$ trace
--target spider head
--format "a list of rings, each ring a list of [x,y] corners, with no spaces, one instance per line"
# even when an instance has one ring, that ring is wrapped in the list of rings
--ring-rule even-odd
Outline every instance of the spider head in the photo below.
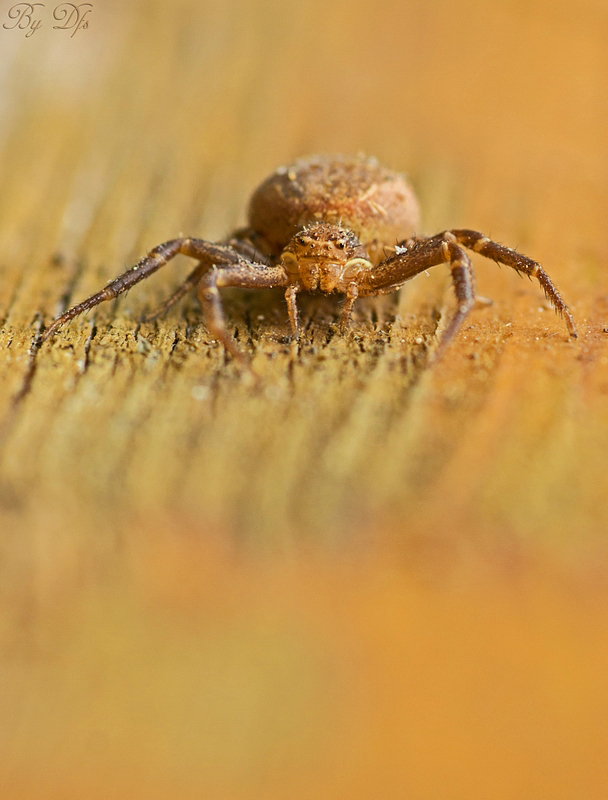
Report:
[[[306,290],[319,290],[326,293],[334,291],[343,291],[346,284],[353,281],[360,272],[371,267],[367,252],[353,232],[329,223],[318,223],[306,227],[293,236],[281,256],[281,263],[292,280],[299,281]]]

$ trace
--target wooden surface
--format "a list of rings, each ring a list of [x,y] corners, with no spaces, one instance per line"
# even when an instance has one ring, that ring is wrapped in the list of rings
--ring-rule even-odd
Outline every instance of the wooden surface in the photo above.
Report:
[[[32,36],[0,28],[0,348],[0,451],[2,704],[0,778],[3,798],[350,798],[598,800],[608,795],[606,584],[608,516],[608,276],[604,243],[608,205],[606,7],[600,0],[368,2],[96,2],[87,28],[71,36],[47,23]],[[248,382],[206,332],[194,297],[154,324],[140,324],[139,317],[169,294],[190,267],[184,258],[37,348],[40,326],[139,259],[149,248],[180,233],[218,239],[243,222],[248,194],[275,167],[305,153],[360,151],[409,174],[421,198],[425,233],[462,225],[480,230],[542,262],[573,310],[581,338],[573,344],[536,285],[475,256],[479,292],[495,299],[493,307],[475,312],[440,364],[427,369],[427,350],[452,307],[447,271],[439,267],[391,297],[360,305],[350,334],[336,334],[337,302],[311,299],[302,305],[307,334],[300,352],[289,346],[286,308],[280,292],[225,291],[225,304],[235,336],[251,352],[260,383]]]

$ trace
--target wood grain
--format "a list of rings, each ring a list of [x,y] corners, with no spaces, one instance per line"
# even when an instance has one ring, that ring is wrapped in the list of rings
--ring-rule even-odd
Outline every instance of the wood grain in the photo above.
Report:
[[[599,0],[347,2],[108,2],[95,2],[89,28],[71,36],[47,23],[32,36],[0,28],[0,318],[0,496],[2,584],[0,610],[8,705],[3,797],[241,797],[600,798],[608,791],[600,708],[606,710],[605,588],[608,521],[608,282],[604,239],[608,206],[606,8]],[[479,292],[495,299],[492,307],[474,312],[440,364],[428,369],[428,352],[453,305],[446,269],[419,276],[398,295],[360,304],[348,336],[336,333],[337,303],[312,297],[303,304],[304,345],[292,347],[281,292],[224,292],[231,327],[262,380],[252,384],[208,335],[193,297],[153,324],[140,323],[141,314],[165,299],[189,268],[182,257],[122,298],[73,323],[40,348],[36,336],[57,313],[96,290],[155,245],[182,233],[216,240],[243,222],[249,192],[275,167],[305,153],[360,151],[409,174],[421,198],[425,233],[458,226],[478,229],[542,262],[573,310],[581,337],[573,344],[536,285],[475,256]]]

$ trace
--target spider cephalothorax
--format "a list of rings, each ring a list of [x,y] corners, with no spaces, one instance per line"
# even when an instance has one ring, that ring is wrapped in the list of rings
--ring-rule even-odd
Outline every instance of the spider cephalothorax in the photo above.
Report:
[[[571,337],[577,336],[573,319],[560,294],[540,264],[470,229],[448,230],[431,237],[417,235],[419,212],[415,195],[403,176],[380,166],[374,159],[314,156],[277,170],[259,186],[252,196],[249,208],[249,227],[239,230],[220,245],[193,238],[176,238],[154,248],[141,261],[98,292],[62,314],[44,331],[43,340],[51,336],[62,324],[102,302],[115,297],[160,268],[179,253],[198,259],[198,264],[175,292],[149,320],[168,309],[188,291],[197,288],[207,328],[235,357],[244,358],[226,328],[219,288],[233,286],[248,288],[284,287],[293,335],[299,336],[297,296],[300,291],[338,292],[345,296],[340,325],[345,330],[356,298],[392,292],[414,276],[442,262],[450,266],[457,302],[455,314],[441,335],[436,352],[441,353],[475,303],[474,276],[466,248],[538,280],[549,301],[564,318]]]
[[[318,223],[306,227],[300,232],[294,235],[280,256],[280,262],[293,283],[301,283],[303,288],[308,291],[319,290],[324,293],[339,292],[346,293],[349,283],[357,279],[362,270],[372,268],[367,252],[355,234],[351,231],[329,223]]]

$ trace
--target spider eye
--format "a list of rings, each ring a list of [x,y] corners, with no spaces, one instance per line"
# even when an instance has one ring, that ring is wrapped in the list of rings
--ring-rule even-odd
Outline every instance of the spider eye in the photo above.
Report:
[[[300,245],[305,245],[306,243],[306,239],[303,237],[298,237],[298,239],[297,240]]]
[[[336,247],[340,249],[344,249],[345,248],[345,244],[343,241],[340,241],[336,242]]]

